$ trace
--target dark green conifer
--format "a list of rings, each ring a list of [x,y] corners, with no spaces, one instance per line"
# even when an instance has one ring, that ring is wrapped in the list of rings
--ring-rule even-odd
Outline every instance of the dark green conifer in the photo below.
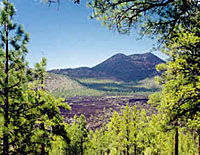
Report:
[[[22,25],[13,24],[13,18],[16,12],[13,4],[6,0],[4,0],[2,4],[0,20],[0,37],[1,35],[0,48],[0,115],[2,124],[0,136],[0,154],[8,155],[11,154],[48,154],[51,143],[55,134],[61,136],[68,142],[69,141],[66,131],[65,125],[63,124],[63,120],[60,114],[58,106],[64,106],[60,99],[56,99],[49,93],[43,89],[44,87],[43,83],[45,75],[46,60],[44,58],[40,63],[36,64],[36,69],[30,69],[25,59],[26,54],[28,51],[26,46],[29,40],[29,35],[24,32]],[[68,109],[67,104],[64,108]]]

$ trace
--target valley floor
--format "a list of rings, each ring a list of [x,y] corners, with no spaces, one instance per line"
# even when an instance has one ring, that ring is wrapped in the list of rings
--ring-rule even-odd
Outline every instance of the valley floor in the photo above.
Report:
[[[112,115],[113,111],[121,112],[120,111],[120,109],[124,107],[127,103],[131,107],[135,105],[137,105],[138,110],[139,109],[146,109],[149,116],[151,113],[150,106],[148,103],[147,105],[148,97],[146,96],[99,96],[86,96],[82,97],[72,97],[68,99],[66,99],[66,101],[71,107],[71,111],[66,111],[63,109],[59,109],[61,110],[61,114],[65,117],[65,122],[70,123],[72,123],[74,115],[80,116],[82,113],[86,118],[86,119],[88,126],[86,126],[90,129],[95,129],[101,127],[103,123],[105,123],[109,122],[110,118]]]

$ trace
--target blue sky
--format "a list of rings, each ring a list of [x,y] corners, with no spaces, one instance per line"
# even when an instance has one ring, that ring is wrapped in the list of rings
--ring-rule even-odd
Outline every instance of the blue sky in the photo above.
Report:
[[[31,66],[40,60],[43,55],[48,59],[47,69],[64,68],[72,68],[84,66],[92,67],[113,55],[119,53],[123,53],[127,55],[138,53],[143,53],[150,52],[155,41],[145,38],[141,40],[137,40],[138,36],[137,30],[133,30],[130,35],[122,35],[103,27],[99,21],[89,19],[92,10],[86,7],[86,2],[84,1],[79,5],[73,3],[67,0],[61,0],[61,4],[58,12],[56,4],[50,6],[49,8],[47,4],[40,3],[40,0],[11,0],[15,5],[17,12],[15,19],[16,22],[24,25],[25,31],[30,33],[29,54],[28,52],[27,58]],[[164,56],[158,51],[153,53],[160,57]]]

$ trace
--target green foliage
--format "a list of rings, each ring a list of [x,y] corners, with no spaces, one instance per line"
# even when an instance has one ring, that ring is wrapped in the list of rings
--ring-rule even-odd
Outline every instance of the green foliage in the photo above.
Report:
[[[160,70],[166,70],[158,80],[162,87],[162,92],[160,97],[160,103],[159,108],[161,112],[167,113],[170,118],[170,121],[186,120],[191,119],[200,111],[199,106],[199,88],[200,84],[199,79],[200,71],[199,60],[199,48],[200,40],[199,33],[200,29],[194,28],[192,33],[186,30],[183,30],[177,33],[177,38],[172,39],[170,43],[166,47],[163,51],[169,55],[171,59],[167,64],[163,64],[156,67]],[[200,24],[198,20],[196,24]]]
[[[112,142],[111,142],[109,147],[110,149],[110,153],[113,154],[120,154],[120,153],[123,148],[121,144],[122,139],[121,135],[120,137],[119,135],[121,131],[121,122],[122,124],[121,116],[116,112],[114,112],[112,117],[111,118],[111,119],[107,126],[108,127],[107,131],[108,129],[108,136],[110,140],[112,140]]]
[[[63,138],[59,136],[56,136],[54,137],[53,138],[54,141],[52,141],[52,146],[49,152],[50,155],[65,155],[67,150],[65,150],[69,148],[67,147],[68,145]]]
[[[69,132],[71,142],[70,143],[69,148],[66,153],[66,154],[73,155],[82,155],[86,154],[87,147],[89,139],[88,135],[88,131],[86,127],[86,123],[85,118],[82,114],[80,117],[77,117],[75,114],[74,118],[74,122],[70,127],[68,131],[68,134]]]
[[[89,1],[89,7],[93,8],[92,18],[96,18],[102,21],[104,25],[111,29],[117,28],[118,31],[122,33],[129,33],[130,29],[131,28],[139,25],[142,34],[152,35],[157,35],[158,41],[162,41],[163,52],[169,56],[169,63],[159,65],[157,69],[164,72],[158,80],[162,87],[162,91],[151,96],[149,103],[157,107],[159,113],[159,117],[163,122],[161,123],[165,130],[174,128],[175,131],[171,130],[171,135],[175,134],[175,143],[178,144],[178,134],[180,143],[175,146],[175,151],[170,153],[195,154],[197,150],[191,149],[190,143],[194,148],[196,143],[197,142],[192,142],[191,138],[187,132],[189,128],[199,135],[199,116],[200,106],[199,102],[200,78],[200,67],[199,63],[200,59],[200,21],[200,11],[199,13],[200,4],[198,0],[193,1],[187,0],[181,0],[151,1],[143,0],[145,1],[138,0],[134,1],[118,0],[110,0],[106,1],[100,0]],[[154,154],[165,154],[162,149],[164,145],[167,151],[169,147],[156,140],[153,152],[148,152]],[[159,131],[155,137],[160,136],[164,139],[166,138],[164,132]],[[180,126],[187,127],[187,131],[185,128],[180,128]],[[184,138],[185,142],[182,143]]]
[[[102,128],[98,130],[97,128],[94,132],[92,130],[90,133],[90,147],[88,149],[88,153],[92,155],[102,155],[110,152],[109,151],[108,145],[111,139],[107,139],[112,137],[108,137],[106,130],[106,127],[104,123],[102,127]]]
[[[175,130],[169,130],[165,128],[165,122],[166,116],[158,114],[158,115],[153,114],[151,117],[147,116],[145,110],[137,110],[136,107],[130,108],[129,109],[128,105],[122,109],[120,113],[114,112],[112,118],[111,116],[110,122],[105,126],[104,124],[101,128],[94,131],[90,131],[90,144],[87,150],[88,154],[93,155],[100,155],[104,154],[115,155],[126,155],[131,154],[144,155],[142,154],[149,155],[156,155],[160,154],[163,155],[167,155],[174,154],[175,134]],[[179,131],[179,152],[181,155],[191,154],[198,155],[198,138],[194,132],[189,131],[185,128],[178,127]]]
[[[3,5],[1,9],[0,26],[1,31],[0,62],[0,120],[1,124],[0,131],[0,154],[8,155],[9,154],[48,154],[51,148],[51,145],[54,138],[60,136],[66,143],[70,142],[66,131],[66,127],[63,122],[63,119],[59,111],[58,106],[63,106],[62,99],[56,99],[48,92],[44,90],[44,84],[46,61],[44,57],[39,64],[38,62],[34,69],[30,69],[25,59],[26,54],[28,51],[26,45],[29,40],[29,35],[24,33],[23,27],[12,22],[15,13],[15,9],[12,3],[8,2],[8,0],[4,0]],[[65,105],[66,110],[70,108]]]
[[[93,10],[92,18],[97,18],[97,20],[101,20],[104,25],[111,29],[117,29],[121,33],[129,33],[131,28],[139,26],[142,34],[150,35],[151,38],[154,35],[158,35],[161,37],[160,40],[162,42],[166,42],[162,39],[170,38],[177,29],[178,25],[182,25],[183,27],[187,27],[193,25],[192,18],[199,15],[199,9],[200,5],[198,0],[191,1],[189,0],[174,0],[176,1],[170,0],[163,1],[145,0],[136,0],[132,1],[122,0],[106,0],[108,1],[100,0],[90,0],[88,4]]]
[[[193,25],[188,26],[187,28],[179,26],[175,36],[171,40],[167,40],[167,42],[162,50],[169,56],[169,61],[165,64],[161,64],[157,66],[157,70],[164,71],[160,78],[156,78],[162,87],[162,92],[150,96],[150,103],[157,106],[159,113],[166,116],[164,120],[167,128],[176,128],[178,131],[177,126],[182,126],[194,131],[199,135],[199,120],[196,118],[199,117],[199,99],[200,67],[199,62],[200,54],[199,48],[200,46],[200,38],[199,36],[200,32],[200,28],[199,15],[198,15],[190,19],[193,21]],[[177,152],[183,151],[181,154],[192,152],[195,150],[191,149],[185,150],[184,149],[182,142],[177,148]],[[184,136],[179,137],[179,139],[183,138]],[[189,141],[192,145],[191,138]],[[187,135],[187,139],[191,136]],[[190,144],[187,144],[186,148]],[[176,141],[178,142],[178,138]]]

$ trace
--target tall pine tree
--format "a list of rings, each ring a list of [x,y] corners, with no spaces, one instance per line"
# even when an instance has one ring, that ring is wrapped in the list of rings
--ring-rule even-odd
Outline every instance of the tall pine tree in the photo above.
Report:
[[[35,69],[30,69],[25,59],[26,54],[28,51],[26,46],[29,40],[29,35],[24,32],[22,25],[13,24],[13,18],[16,12],[14,6],[8,0],[4,0],[2,4],[0,20],[0,34],[1,38],[0,45],[0,117],[2,125],[1,129],[2,133],[0,133],[0,154],[8,155],[11,154],[48,154],[54,135],[62,136],[64,140],[68,143],[69,139],[66,131],[66,127],[63,123],[63,119],[60,114],[58,106],[65,106],[66,110],[70,108],[61,102],[61,99],[56,99],[49,93],[43,89],[43,85],[46,61],[44,58],[40,63],[37,64]]]

